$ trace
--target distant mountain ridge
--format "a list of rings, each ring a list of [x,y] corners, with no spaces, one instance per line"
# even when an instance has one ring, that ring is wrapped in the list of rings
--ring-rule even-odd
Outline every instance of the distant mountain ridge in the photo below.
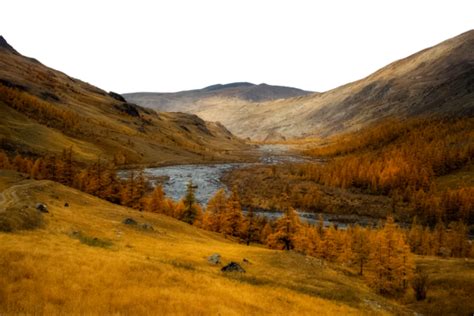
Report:
[[[250,97],[229,98],[223,93],[212,95],[195,94],[191,99],[182,98],[180,94],[170,94],[157,98],[152,94],[142,98],[138,95],[126,94],[126,99],[142,105],[158,109],[175,110],[196,114],[210,121],[220,121],[233,133],[242,137],[250,137],[257,140],[293,138],[309,136],[325,136],[358,129],[389,116],[406,117],[423,115],[466,116],[474,116],[474,29],[390,64],[365,78],[322,93],[307,93],[273,100],[257,99]],[[169,100],[165,107],[165,99]]]
[[[193,113],[190,109],[195,107],[199,103],[206,99],[213,99],[217,98],[228,99],[233,99],[248,102],[261,102],[300,96],[306,95],[312,92],[290,87],[269,85],[263,83],[258,85],[247,82],[236,82],[234,83],[213,85],[200,89],[176,92],[174,93],[160,93],[148,92],[128,93],[122,94],[129,102],[133,102],[141,105],[147,107],[161,111],[179,111]]]

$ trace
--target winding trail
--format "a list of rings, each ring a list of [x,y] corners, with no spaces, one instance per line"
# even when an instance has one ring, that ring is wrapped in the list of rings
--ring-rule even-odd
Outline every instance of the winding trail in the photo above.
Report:
[[[45,186],[50,182],[46,180],[34,181],[36,180],[27,180],[25,183],[14,185],[6,189],[2,192],[0,192],[0,212],[5,210],[10,207],[29,197],[27,191],[33,188]]]

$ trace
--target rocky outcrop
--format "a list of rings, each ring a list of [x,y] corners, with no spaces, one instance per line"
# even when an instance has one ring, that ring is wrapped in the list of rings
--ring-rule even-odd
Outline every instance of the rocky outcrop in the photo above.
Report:
[[[237,263],[235,262],[231,262],[225,266],[220,270],[223,272],[236,272],[243,273],[247,272]]]

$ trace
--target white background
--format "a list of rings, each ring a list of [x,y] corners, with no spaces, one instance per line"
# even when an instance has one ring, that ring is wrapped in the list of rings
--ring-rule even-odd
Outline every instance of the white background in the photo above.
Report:
[[[118,92],[149,91],[173,91],[198,88],[213,84],[245,81],[292,86],[314,91],[324,91],[360,78],[393,61],[474,28],[474,1],[332,1],[290,0],[286,1],[244,0],[227,1],[223,0],[115,1],[86,0],[76,1],[46,1],[0,0],[0,32],[12,46],[25,55],[37,58],[45,64],[105,89]]]

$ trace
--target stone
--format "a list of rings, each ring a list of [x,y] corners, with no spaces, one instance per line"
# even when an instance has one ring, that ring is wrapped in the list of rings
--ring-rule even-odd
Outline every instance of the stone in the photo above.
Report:
[[[153,231],[154,229],[152,225],[147,223],[144,223],[140,225],[140,228],[144,230]]]
[[[129,103],[122,103],[114,106],[116,109],[133,117],[140,117],[139,108],[137,105]]]
[[[210,264],[217,265],[221,263],[221,258],[220,254],[216,253],[212,254],[212,255],[208,257],[208,261]]]
[[[69,203],[67,201],[64,205],[64,207],[69,207]]]
[[[117,100],[122,102],[126,102],[125,98],[121,95],[112,91],[111,91],[107,94],[113,98]]]
[[[220,270],[223,272],[238,272],[243,273],[247,272],[237,263],[235,262],[231,262],[225,266]]]
[[[125,219],[124,219],[122,223],[126,225],[137,225],[137,222],[132,218],[127,218]]]
[[[44,213],[49,213],[49,211],[47,205],[43,203],[37,203],[36,205],[36,209],[41,212]]]

